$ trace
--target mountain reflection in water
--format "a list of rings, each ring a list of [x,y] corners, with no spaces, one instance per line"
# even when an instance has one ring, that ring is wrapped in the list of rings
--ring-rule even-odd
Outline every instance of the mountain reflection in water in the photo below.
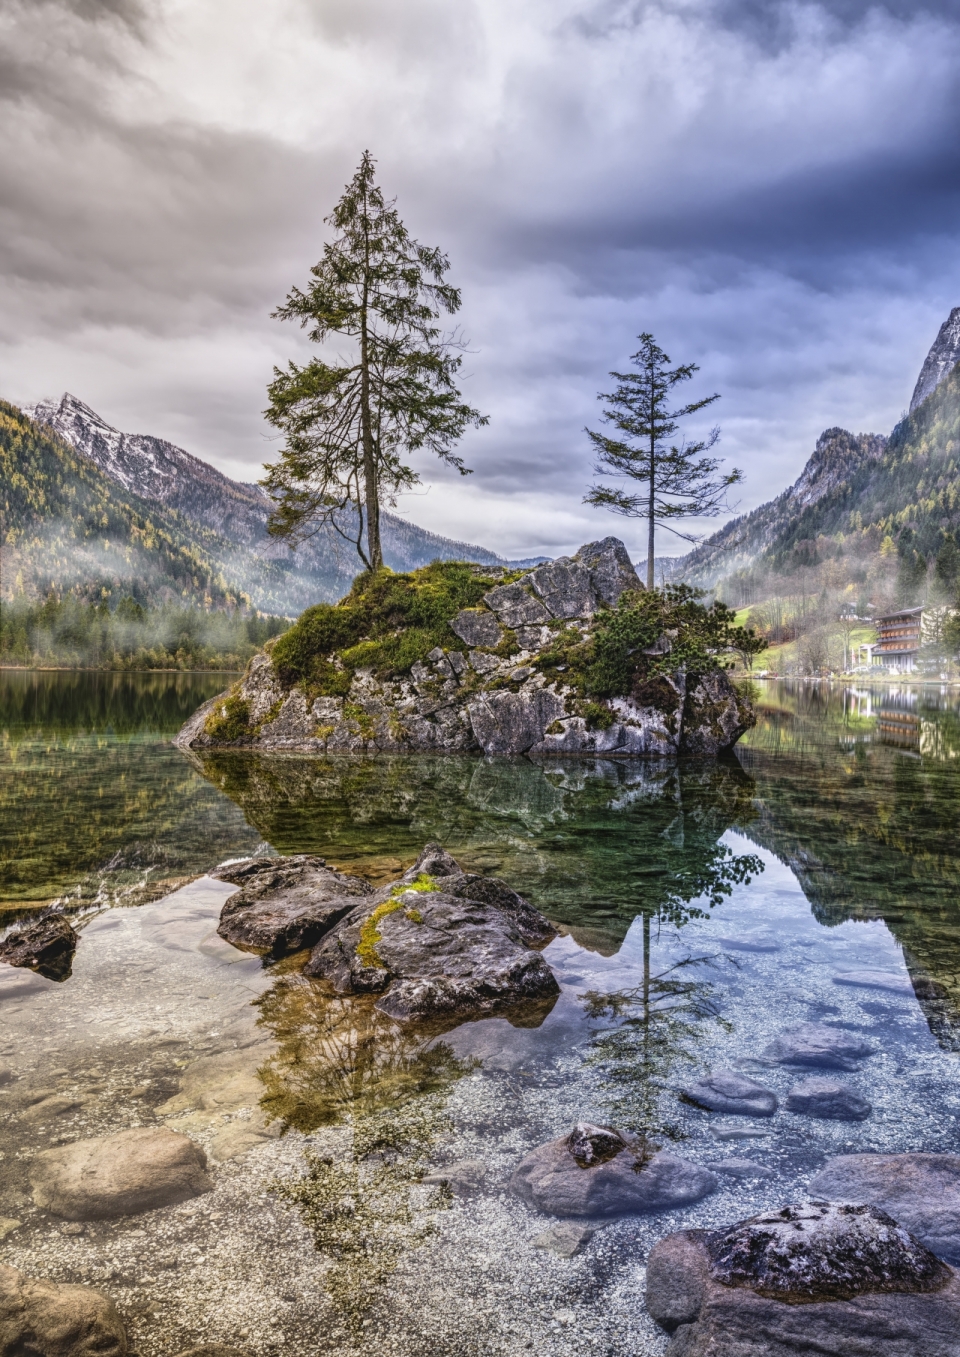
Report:
[[[960,796],[960,697],[936,688],[857,689],[783,683],[764,687],[758,706],[759,723],[738,748],[738,757],[755,782],[756,817],[743,827],[750,839],[775,853],[797,876],[817,920],[827,927],[851,920],[882,920],[899,943],[918,998],[932,1032],[944,1049],[960,1050],[960,839],[957,832]]]

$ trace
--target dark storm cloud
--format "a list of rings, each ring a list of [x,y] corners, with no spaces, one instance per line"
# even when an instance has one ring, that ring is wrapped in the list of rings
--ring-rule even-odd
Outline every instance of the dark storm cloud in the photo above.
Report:
[[[6,131],[0,156],[0,376],[4,394],[27,400],[71,388],[118,425],[169,436],[249,480],[271,452],[259,413],[272,364],[304,352],[303,337],[268,314],[320,253],[323,219],[366,145],[378,156],[381,179],[417,235],[450,251],[473,347],[464,372],[469,397],[494,417],[464,448],[477,474],[465,485],[424,464],[433,488],[404,507],[424,524],[505,549],[562,550],[593,534],[631,529],[579,504],[591,471],[582,426],[597,419],[596,392],[650,327],[677,359],[701,362],[703,390],[722,389],[723,450],[749,473],[744,506],[774,493],[797,474],[820,428],[835,422],[884,430],[899,415],[943,313],[960,300],[960,137],[960,4],[776,4],[712,0],[622,4],[545,0],[411,0],[401,8],[385,0],[166,0],[0,3],[0,101]]]

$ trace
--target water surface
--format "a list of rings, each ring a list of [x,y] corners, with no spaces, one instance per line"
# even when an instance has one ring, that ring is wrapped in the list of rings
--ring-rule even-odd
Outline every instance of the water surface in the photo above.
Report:
[[[960,836],[960,721],[956,696],[934,690],[762,686],[758,724],[730,759],[691,764],[424,757],[318,759],[228,752],[187,758],[168,743],[185,715],[220,686],[215,676],[15,675],[0,676],[3,786],[0,795],[0,899],[18,913],[58,896],[83,911],[74,976],[62,986],[0,966],[1,1060],[15,1077],[4,1087],[0,1217],[21,1221],[0,1244],[0,1257],[35,1274],[98,1282],[119,1300],[138,1352],[163,1357],[202,1340],[239,1344],[259,1357],[281,1352],[659,1354],[666,1343],[643,1311],[643,1260],[655,1240],[677,1227],[719,1225],[798,1198],[829,1155],[857,1150],[957,1150],[960,1109]],[[201,875],[221,859],[252,851],[313,852],[379,882],[397,875],[430,839],[440,841],[470,869],[498,874],[542,909],[561,930],[545,952],[563,987],[552,1008],[423,1034],[379,1017],[368,1000],[330,1000],[288,964],[271,968],[221,942],[214,928],[230,888]],[[606,1223],[572,1259],[536,1247],[554,1221],[529,1210],[508,1189],[521,1155],[584,1117],[642,1130],[683,1157],[712,1166],[732,1157],[753,1162],[762,1178],[719,1176],[720,1189],[693,1207]],[[183,1205],[68,1236],[30,1204],[28,1166],[38,1147],[141,1123],[174,1125],[204,1144],[216,1165],[216,1191]],[[682,1085],[711,1067],[735,1065],[784,1096],[803,1073],[768,1063],[763,1047],[789,1024],[812,1019],[867,1035],[876,1052],[844,1078],[874,1105],[865,1122],[824,1122],[782,1111],[761,1124],[700,1111],[678,1098]],[[421,1178],[466,1163],[453,1197]],[[870,988],[837,982],[867,968],[880,977]],[[150,890],[194,879],[160,900]]]

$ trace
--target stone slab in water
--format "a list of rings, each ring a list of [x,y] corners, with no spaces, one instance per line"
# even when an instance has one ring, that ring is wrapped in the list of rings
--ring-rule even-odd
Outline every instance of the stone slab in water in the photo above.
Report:
[[[862,1121],[869,1117],[872,1111],[872,1105],[856,1091],[837,1081],[825,1078],[813,1077],[791,1087],[784,1106],[792,1112],[821,1119],[848,1121]]]
[[[775,1093],[736,1071],[730,1070],[718,1070],[683,1089],[683,1096],[697,1105],[712,1111],[755,1117],[770,1117],[777,1111],[778,1101]]]
[[[532,1242],[535,1247],[554,1253],[560,1257],[569,1258],[578,1254],[596,1232],[594,1228],[570,1221],[563,1221],[534,1237]]]
[[[857,1154],[833,1158],[811,1181],[809,1189],[812,1194],[836,1200],[870,1203],[887,1212],[938,1255],[951,1263],[960,1264],[960,1155],[918,1152],[901,1154]]]
[[[711,1171],[662,1151],[650,1156],[640,1143],[625,1135],[622,1152],[583,1169],[572,1154],[570,1134],[536,1148],[523,1158],[511,1178],[511,1188],[531,1206],[546,1213],[566,1217],[603,1217],[662,1211],[701,1200],[717,1189],[718,1179]]]
[[[34,1200],[39,1207],[68,1220],[95,1220],[127,1216],[183,1202],[213,1189],[213,1184],[206,1171],[206,1156],[201,1147],[185,1135],[164,1128],[138,1127],[111,1135],[78,1141],[40,1152],[31,1163],[30,1176]]]
[[[769,1168],[746,1159],[738,1158],[729,1158],[719,1161],[712,1162],[707,1166],[714,1172],[738,1179],[765,1178],[773,1178],[777,1175]]]
[[[647,1261],[647,1308],[656,1322],[675,1335],[667,1353],[682,1357],[790,1357],[807,1352],[836,1357],[956,1357],[960,1315],[960,1281],[952,1271],[884,1213],[870,1207],[808,1202],[768,1212],[718,1231],[690,1230],[671,1234],[654,1246]]]
[[[877,1048],[862,1036],[846,1030],[815,1023],[804,1023],[783,1032],[763,1050],[763,1057],[784,1065],[796,1065],[852,1071],[858,1068],[857,1062],[875,1053]]]
[[[15,967],[32,969],[49,980],[62,981],[70,978],[73,960],[79,936],[62,914],[54,913],[42,917],[28,924],[13,930],[0,942],[0,960]]]
[[[837,974],[832,978],[835,984],[853,987],[873,988],[912,997],[914,993],[914,988],[908,976],[872,969],[861,969]]]
[[[344,874],[328,867],[323,858],[310,855],[295,855],[290,857],[250,859],[218,868],[213,876],[239,885],[241,889],[224,904],[217,931],[227,942],[244,949],[278,956],[311,947],[356,904],[357,898],[372,895],[372,887],[362,879]]]
[[[7,1357],[126,1357],[128,1345],[124,1326],[114,1302],[100,1291],[85,1286],[64,1284],[29,1277],[13,1267],[0,1263],[0,1351]]]

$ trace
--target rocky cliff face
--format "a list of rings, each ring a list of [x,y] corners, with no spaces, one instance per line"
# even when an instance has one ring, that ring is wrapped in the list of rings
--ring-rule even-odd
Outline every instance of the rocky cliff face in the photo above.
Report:
[[[346,591],[360,564],[354,552],[331,532],[323,533],[291,552],[287,544],[268,535],[267,524],[273,504],[258,485],[236,482],[184,450],[158,437],[122,433],[68,392],[58,401],[41,402],[25,413],[53,430],[115,482],[144,499],[157,501],[216,534],[223,544],[222,563],[224,573],[248,591],[257,606],[293,615],[319,600],[333,601]],[[441,537],[388,513],[383,515],[382,530],[386,563],[395,570],[410,570],[434,560],[468,560],[495,565],[506,564],[501,557],[483,548]],[[258,582],[264,560],[285,576],[271,585],[272,596],[267,598]]]
[[[681,579],[710,588],[723,576],[753,563],[759,556],[775,547],[779,537],[791,527],[800,513],[836,491],[867,463],[879,460],[886,450],[887,438],[874,434],[854,434],[835,426],[821,434],[814,450],[798,480],[776,499],[729,523],[684,557],[674,558],[666,578]]]
[[[405,676],[384,680],[361,668],[354,673],[346,696],[311,696],[301,683],[285,689],[268,653],[255,657],[237,688],[202,707],[179,733],[177,744],[196,749],[226,744],[257,749],[363,753],[417,751],[550,755],[712,755],[730,747],[753,722],[753,712],[719,668],[698,675],[680,670],[649,683],[639,695],[586,704],[558,670],[553,678],[543,658],[555,652],[560,637],[589,637],[595,616],[602,607],[615,605],[624,591],[642,589],[623,543],[610,537],[485,592],[481,606],[463,609],[448,621],[449,645],[437,646]]]
[[[955,307],[942,325],[923,365],[909,407],[911,414],[933,392],[960,361],[960,307]]]

